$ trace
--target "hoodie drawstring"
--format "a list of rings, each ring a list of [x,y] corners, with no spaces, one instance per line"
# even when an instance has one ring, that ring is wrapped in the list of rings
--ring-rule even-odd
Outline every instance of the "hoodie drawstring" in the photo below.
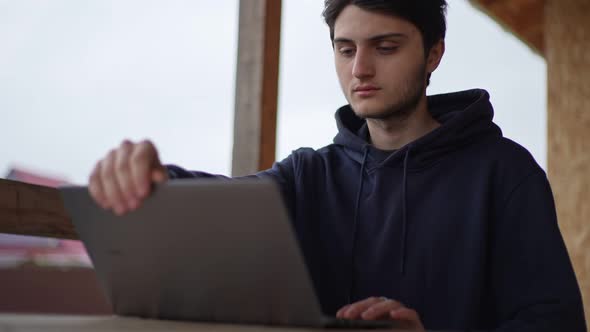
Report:
[[[357,241],[357,234],[360,210],[360,204],[362,195],[364,175],[369,148],[365,146],[360,172],[358,189],[354,213],[353,235],[352,250],[351,279],[348,294],[348,303],[352,303],[352,294],[354,289],[355,279],[355,260],[356,262],[355,252]],[[401,254],[400,261],[400,270],[401,276],[405,274],[406,247],[407,231],[407,178],[408,162],[411,150],[411,146],[409,146],[405,153],[403,165],[402,192],[402,215],[401,246],[400,250]]]
[[[354,214],[353,233],[351,269],[351,279],[349,288],[348,293],[348,303],[352,303],[352,295],[355,282],[355,256],[357,237],[358,222],[360,210],[360,203],[362,195],[363,184],[365,167],[367,158],[369,151],[368,146],[364,146],[364,153],[361,165],[359,180],[358,190],[357,194]]]
[[[405,272],[406,246],[407,230],[407,167],[411,146],[409,146],[405,154],[404,160],[404,164],[402,186],[402,228],[401,249],[400,272],[403,276]]]

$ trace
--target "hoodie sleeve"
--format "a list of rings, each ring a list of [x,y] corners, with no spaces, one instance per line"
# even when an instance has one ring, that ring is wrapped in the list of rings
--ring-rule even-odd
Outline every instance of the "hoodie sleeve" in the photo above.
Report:
[[[544,172],[539,169],[532,174],[526,177],[509,195],[497,224],[492,226],[493,232],[491,247],[491,293],[495,300],[496,316],[500,327],[494,331],[581,331],[587,331],[580,291],[567,251],[558,226],[554,202],[549,183]]]
[[[192,178],[194,179],[199,178],[222,179],[227,180],[231,178],[223,175],[219,175],[198,171],[189,171],[181,167],[174,165],[168,164],[170,165],[165,165],[168,175],[170,179],[188,179]]]

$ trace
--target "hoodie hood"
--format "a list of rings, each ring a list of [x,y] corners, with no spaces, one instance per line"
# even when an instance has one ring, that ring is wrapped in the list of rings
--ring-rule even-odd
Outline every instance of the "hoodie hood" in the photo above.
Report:
[[[424,136],[410,143],[398,150],[376,167],[406,162],[409,169],[419,168],[427,166],[448,153],[467,145],[485,138],[503,136],[500,128],[492,122],[494,113],[487,90],[475,89],[453,93],[428,96],[428,110],[436,120],[441,123],[441,126]],[[365,152],[376,149],[369,144],[363,134],[367,132],[366,121],[355,115],[349,104],[337,110],[336,117],[338,133],[334,139],[334,144],[343,146],[348,156],[359,163],[366,159]],[[411,156],[405,153],[411,148]]]

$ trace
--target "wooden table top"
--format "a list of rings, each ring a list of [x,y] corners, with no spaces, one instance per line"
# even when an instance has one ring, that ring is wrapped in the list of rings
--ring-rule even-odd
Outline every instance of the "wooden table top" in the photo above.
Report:
[[[256,331],[267,332],[295,332],[328,331],[324,329],[279,327],[248,325],[217,324],[154,320],[127,317],[107,316],[73,315],[43,315],[21,314],[0,314],[0,332],[33,332],[37,331],[84,332],[149,332],[162,331],[179,332],[198,331],[217,332],[252,332]],[[330,332],[338,332],[334,329],[329,329]]]

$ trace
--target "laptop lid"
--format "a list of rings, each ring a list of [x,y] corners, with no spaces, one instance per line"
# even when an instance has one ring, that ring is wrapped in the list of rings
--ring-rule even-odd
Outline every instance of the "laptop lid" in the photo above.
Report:
[[[101,283],[117,314],[150,318],[310,326],[323,325],[321,310],[278,188],[271,181],[255,180],[224,181],[216,180],[171,180],[157,187],[140,209],[120,217],[97,206],[91,198],[86,187],[60,187],[65,206],[81,239],[85,244]]]

